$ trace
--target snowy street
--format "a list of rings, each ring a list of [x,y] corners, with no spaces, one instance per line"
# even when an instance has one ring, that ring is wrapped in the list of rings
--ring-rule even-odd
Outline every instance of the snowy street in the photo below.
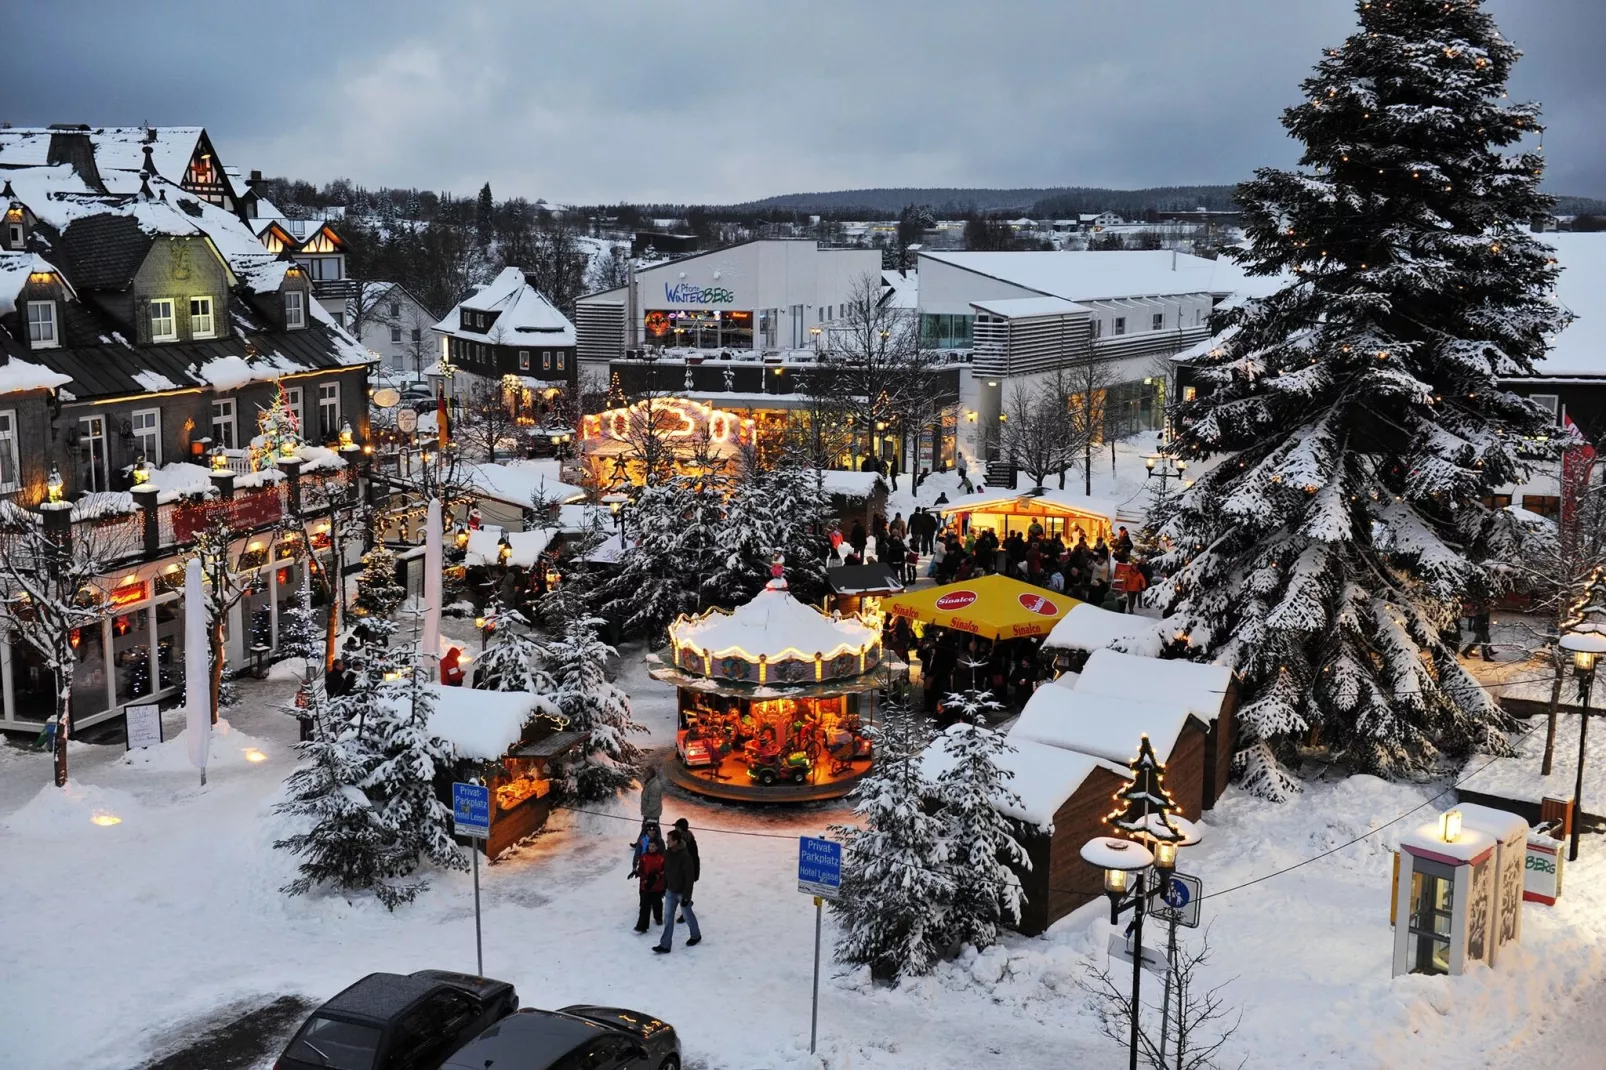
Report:
[[[291,860],[268,846],[283,824],[268,812],[290,767],[294,722],[272,708],[290,696],[285,683],[245,683],[245,702],[215,741],[208,788],[199,790],[181,739],[171,739],[145,763],[127,764],[120,748],[75,745],[72,802],[48,804],[46,755],[0,749],[0,852],[24,864],[5,867],[0,886],[9,903],[54,903],[60,919],[16,915],[0,932],[0,966],[15,983],[0,1019],[11,1048],[3,1066],[128,1069],[170,1053],[228,1008],[294,994],[316,1004],[366,972],[474,967],[470,876],[434,874],[429,892],[390,915],[373,899],[287,898],[276,890],[292,876]],[[689,816],[702,844],[705,876],[695,895],[706,942],[662,957],[647,952],[651,937],[631,933],[636,884],[626,879],[635,800],[624,796],[599,815],[559,812],[550,833],[483,872],[486,973],[515,982],[525,1006],[600,1000],[662,1015],[679,1029],[689,1064],[710,1070],[821,1066],[833,1068],[1116,1065],[1124,1055],[1101,1036],[1073,980],[1087,963],[1103,964],[1107,929],[1101,903],[1064,920],[1039,940],[1008,937],[999,947],[888,991],[828,964],[821,997],[821,1063],[807,1058],[812,906],[795,887],[796,834],[818,834],[843,808],[753,811],[668,798],[664,817]],[[1393,836],[1433,815],[1434,807],[1306,867],[1203,904],[1215,957],[1207,973],[1244,1017],[1229,1047],[1252,1066],[1514,1068],[1542,1058],[1557,1066],[1583,1066],[1605,1037],[1574,1010],[1595,1005],[1606,982],[1606,950],[1589,921],[1606,909],[1601,844],[1589,838],[1558,907],[1527,906],[1523,944],[1494,971],[1478,967],[1462,978],[1388,977],[1387,893]],[[1218,891],[1322,853],[1423,802],[1422,791],[1358,776],[1277,807],[1233,791],[1206,821],[1208,841],[1184,854],[1181,866]],[[668,740],[674,693],[645,677],[634,650],[622,678],[658,746]],[[122,818],[115,826],[91,823],[95,811]]]

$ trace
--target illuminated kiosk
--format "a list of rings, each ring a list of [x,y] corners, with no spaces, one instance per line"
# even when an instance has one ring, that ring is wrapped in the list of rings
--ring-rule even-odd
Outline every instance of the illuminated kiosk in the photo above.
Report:
[[[749,602],[731,612],[716,609],[695,617],[681,615],[670,628],[668,659],[652,654],[650,675],[677,687],[679,719],[675,754],[663,769],[672,782],[697,794],[736,801],[797,802],[834,798],[846,794],[871,766],[871,745],[863,730],[875,721],[875,692],[885,685],[884,651],[878,630],[858,617],[832,617],[796,600],[789,592],[778,562],[771,570],[776,576]]]

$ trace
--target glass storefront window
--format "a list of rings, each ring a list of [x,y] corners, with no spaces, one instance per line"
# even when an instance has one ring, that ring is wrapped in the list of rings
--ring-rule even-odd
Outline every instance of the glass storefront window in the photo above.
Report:
[[[108,705],[106,682],[108,664],[101,623],[97,622],[76,630],[75,654],[77,658],[70,701],[71,714],[75,721],[106,710]]]
[[[929,348],[944,349],[969,349],[972,345],[974,316],[962,314],[921,314],[921,328],[923,344]]]
[[[150,695],[155,691],[151,660],[151,610],[142,609],[116,615],[112,618],[113,634],[113,662],[116,673],[116,700],[120,705]]]
[[[56,677],[46,666],[44,658],[31,644],[19,637],[12,637],[11,642],[11,659],[13,686],[13,698],[12,719],[46,722],[55,712]]]
[[[754,345],[754,319],[752,311],[711,309],[707,310],[652,310],[647,312],[644,321],[646,339],[649,345],[706,349],[752,349]]]
[[[183,602],[177,598],[156,605],[153,609],[156,622],[159,687],[164,690],[180,688],[183,684]]]

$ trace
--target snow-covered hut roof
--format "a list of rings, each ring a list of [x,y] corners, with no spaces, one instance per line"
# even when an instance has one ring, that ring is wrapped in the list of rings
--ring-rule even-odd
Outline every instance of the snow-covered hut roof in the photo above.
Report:
[[[488,761],[500,758],[519,741],[527,724],[539,713],[555,714],[559,712],[546,700],[529,692],[502,692],[430,685],[436,700],[428,721],[428,729],[431,734],[451,744],[461,758]]]
[[[434,326],[434,330],[462,338],[504,345],[539,344],[558,346],[576,345],[575,329],[567,318],[529,284],[520,268],[508,266],[489,284],[457,305]],[[500,313],[486,333],[463,329],[460,312],[464,309]]]
[[[1157,702],[1183,707],[1206,724],[1213,723],[1219,716],[1232,680],[1232,671],[1223,666],[1181,660],[1144,657],[1107,649],[1093,651],[1081,673],[1075,690],[1127,699]]]
[[[465,483],[479,496],[525,508],[533,508],[537,497],[547,500],[555,500],[561,504],[576,501],[584,497],[584,489],[549,478],[546,472],[532,466],[487,463],[470,465],[465,472]]]
[[[1141,736],[1147,734],[1159,761],[1166,762],[1191,714],[1186,706],[1084,692],[1078,687],[1066,687],[1056,681],[1036,689],[1009,734],[1011,741],[1021,739],[1095,756],[1124,766],[1138,753]]]
[[[1462,862],[1470,862],[1488,853],[1495,845],[1495,839],[1490,833],[1464,825],[1455,842],[1445,842],[1440,834],[1440,822],[1436,819],[1401,835],[1398,841],[1401,847],[1429,853]]]
[[[868,499],[875,495],[878,486],[886,486],[879,473],[855,471],[820,469],[817,472],[823,489],[827,494],[856,499]]]
[[[531,531],[505,533],[510,548],[509,565],[532,569],[550,544],[555,529],[545,528]],[[505,535],[500,528],[492,526],[470,531],[464,559],[466,565],[495,565],[500,563],[500,541]]]
[[[876,643],[876,632],[856,618],[831,618],[795,599],[785,587],[767,586],[750,601],[728,613],[717,609],[697,618],[681,617],[670,627],[670,636],[676,647],[699,650],[716,659],[733,653],[755,659],[761,655],[771,662],[785,658],[812,659],[820,653],[827,661],[842,653],[857,654]]]
[[[1143,643],[1142,654],[1152,657],[1159,655],[1164,628],[1161,622],[1149,617],[1106,610],[1090,603],[1079,603],[1071,608],[1067,615],[1057,623],[1044,642],[1046,648],[1091,651],[1106,647],[1116,642],[1135,640],[1153,635],[1153,644]]]
[[[1073,795],[1095,768],[1103,767],[1124,774],[1124,767],[1117,767],[1089,755],[1012,737],[1008,739],[1009,747],[996,758],[998,767],[1012,774],[1003,787],[1017,798],[1001,797],[993,801],[1001,814],[1039,826],[1046,832],[1052,832],[1054,816],[1062,805]],[[930,744],[922,756],[922,770],[927,778],[934,779],[951,769],[955,762],[939,738]],[[962,726],[951,726],[947,731],[952,734]]]
[[[1021,501],[1067,512],[1087,514],[1104,518],[1112,524],[1118,523],[1118,513],[1125,507],[1124,503],[1084,495],[1077,491],[1045,488],[1039,492],[1023,493],[1016,490],[989,490],[973,495],[949,495],[950,501],[934,508],[945,514],[964,512],[985,512]]]

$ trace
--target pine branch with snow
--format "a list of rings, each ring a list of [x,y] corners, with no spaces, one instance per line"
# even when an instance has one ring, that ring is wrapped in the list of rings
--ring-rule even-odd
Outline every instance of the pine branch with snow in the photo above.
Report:
[[[406,598],[406,589],[397,580],[396,555],[381,542],[377,542],[362,558],[363,569],[358,578],[354,607],[364,615],[390,619]]]
[[[562,635],[544,646],[542,667],[552,682],[551,698],[571,730],[586,734],[580,748],[555,764],[554,782],[564,797],[575,800],[595,800],[612,796],[630,787],[638,776],[645,757],[630,737],[648,730],[634,720],[629,695],[606,678],[607,661],[616,651],[600,639],[596,631],[602,620],[577,616],[566,623]]]

